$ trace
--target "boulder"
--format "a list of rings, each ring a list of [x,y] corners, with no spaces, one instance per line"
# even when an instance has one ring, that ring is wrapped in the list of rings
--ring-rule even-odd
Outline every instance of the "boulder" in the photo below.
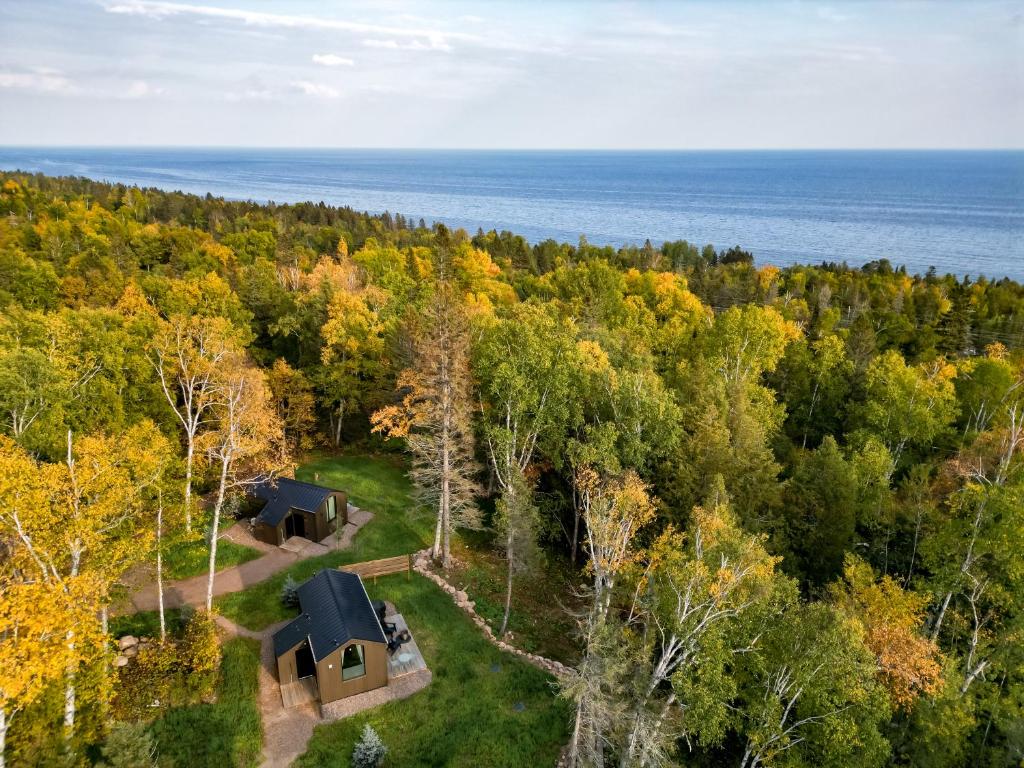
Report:
[[[131,657],[135,657],[138,653],[140,647],[136,645],[134,646],[130,646],[122,650],[124,655],[130,658]]]
[[[131,635],[125,635],[118,640],[118,646],[121,651],[127,648],[136,646],[138,643],[138,639]]]
[[[114,662],[114,666],[118,668],[126,666],[129,662],[129,658],[123,655],[118,655]]]

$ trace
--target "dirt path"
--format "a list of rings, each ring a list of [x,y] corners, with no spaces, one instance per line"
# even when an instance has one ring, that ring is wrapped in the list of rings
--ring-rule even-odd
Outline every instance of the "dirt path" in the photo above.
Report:
[[[315,726],[321,721],[316,703],[309,703],[298,707],[284,708],[277,680],[276,661],[273,649],[273,633],[289,622],[283,621],[270,627],[262,633],[261,662],[259,673],[259,704],[263,727],[264,741],[261,768],[286,768],[305,751]]]
[[[307,542],[297,547],[295,538],[288,541],[289,547],[275,547],[255,541],[241,525],[235,526],[225,534],[237,543],[260,549],[264,555],[245,563],[220,570],[215,574],[214,597],[243,590],[267,579],[298,561],[349,547],[356,533],[373,518],[373,513],[350,506],[348,520],[340,537],[332,535],[320,542]],[[167,609],[176,608],[186,604],[200,607],[205,603],[208,575],[204,574],[186,579],[164,584],[164,604]],[[151,582],[137,588],[129,594],[128,603],[112,613],[128,613],[158,609],[158,594],[156,584]]]

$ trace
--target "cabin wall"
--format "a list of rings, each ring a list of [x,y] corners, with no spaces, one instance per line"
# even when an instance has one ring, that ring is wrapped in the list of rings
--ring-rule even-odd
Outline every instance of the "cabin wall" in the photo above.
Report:
[[[253,534],[256,539],[262,542],[275,546],[279,546],[283,541],[283,520],[282,523],[275,527],[263,522],[257,522],[253,530]]]
[[[336,650],[317,664],[318,671],[317,676],[321,703],[325,704],[336,700],[382,687],[387,685],[387,649],[385,644],[359,640],[354,640]],[[342,680],[341,666],[344,650],[350,645],[363,645],[366,670],[366,674],[362,677],[346,681]]]
[[[336,531],[339,527],[343,527],[347,522],[347,495],[342,492],[336,491],[331,494],[336,500],[337,515],[334,521],[327,522],[327,503],[326,499],[309,519],[315,520],[315,541],[320,541]]]
[[[297,667],[295,655],[296,651],[303,643],[301,642],[277,658],[278,674],[278,679],[281,685],[297,681]]]

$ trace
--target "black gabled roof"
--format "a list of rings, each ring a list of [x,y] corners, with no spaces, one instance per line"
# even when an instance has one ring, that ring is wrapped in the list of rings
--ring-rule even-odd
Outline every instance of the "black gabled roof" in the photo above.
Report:
[[[265,481],[253,487],[251,491],[252,495],[267,502],[256,518],[257,522],[262,522],[276,527],[292,508],[313,513],[334,490],[325,487],[288,478],[278,478]]]
[[[351,640],[387,643],[383,631],[359,576],[349,572],[324,569],[298,587],[298,595],[302,614],[273,635],[275,655],[282,655],[308,636],[315,661],[319,661]]]

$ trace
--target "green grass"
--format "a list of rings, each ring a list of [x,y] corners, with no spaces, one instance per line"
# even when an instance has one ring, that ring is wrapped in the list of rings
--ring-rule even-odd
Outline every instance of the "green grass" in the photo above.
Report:
[[[159,638],[159,611],[145,611],[133,614],[111,617],[109,623],[109,635],[113,638],[119,638],[125,635],[132,635],[136,637],[144,637]],[[185,620],[180,609],[166,609],[165,614],[166,633],[170,636],[178,635],[184,627]]]
[[[223,768],[227,766],[247,768],[258,764],[262,749],[262,735],[258,699],[258,670],[260,662],[260,643],[254,640],[237,637],[224,644],[220,679],[215,703],[204,703],[170,709],[151,725],[162,767],[175,768]]]
[[[296,763],[297,768],[348,768],[352,750],[365,723],[371,723],[389,749],[386,766],[517,767],[554,765],[568,734],[569,713],[565,703],[554,696],[551,676],[493,647],[446,593],[421,576],[393,575],[367,585],[371,598],[391,600],[405,617],[433,675],[433,682],[422,692],[337,722],[316,727],[307,751]],[[526,706],[520,713],[513,708],[518,701]],[[501,665],[498,671],[492,671],[492,665]]]
[[[179,542],[168,548],[163,557],[165,580],[178,580],[192,577],[207,572],[209,560],[209,546],[205,537],[188,541]],[[217,570],[241,564],[260,557],[262,553],[257,549],[237,544],[229,539],[221,537],[218,542],[217,553]]]
[[[341,489],[348,493],[350,503],[374,513],[374,518],[358,532],[351,548],[302,561],[243,591],[221,596],[215,600],[218,612],[241,625],[257,631],[296,614],[280,602],[281,587],[289,574],[300,583],[321,569],[351,563],[409,553],[428,546],[432,533],[433,517],[430,511],[417,508],[411,498],[411,487],[401,463],[384,456],[349,455],[341,456],[318,455],[298,469],[296,475],[300,479]]]

